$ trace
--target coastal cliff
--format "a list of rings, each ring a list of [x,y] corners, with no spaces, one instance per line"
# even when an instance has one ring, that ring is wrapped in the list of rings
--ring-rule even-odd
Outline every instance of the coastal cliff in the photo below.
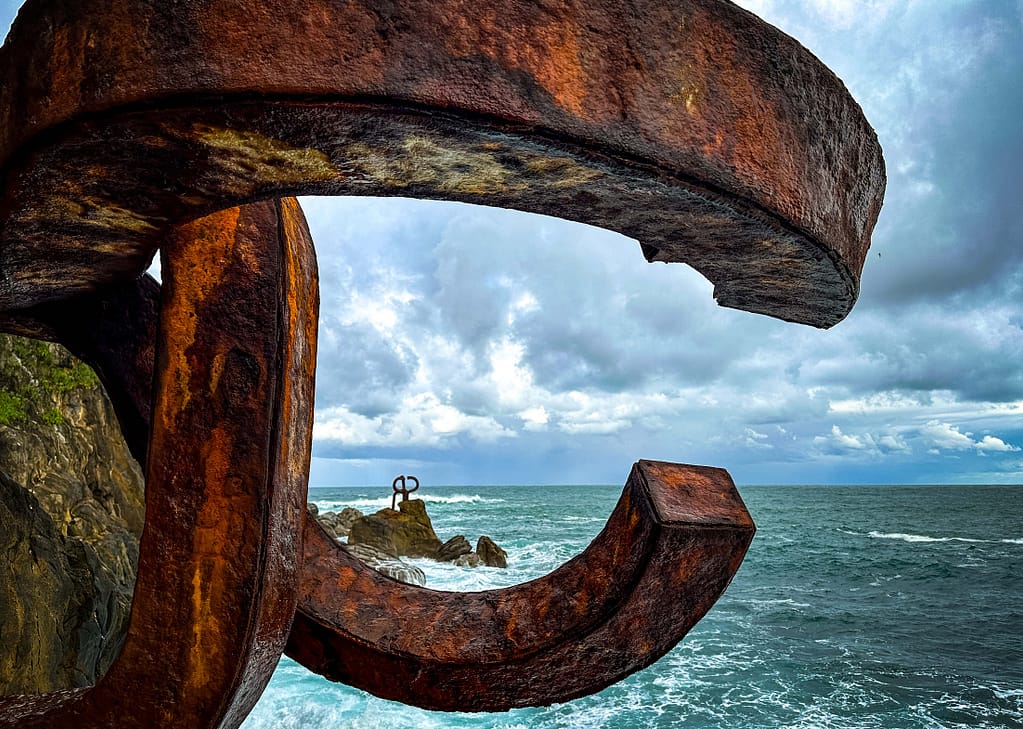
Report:
[[[93,372],[57,345],[0,334],[0,694],[30,693],[90,685],[105,672],[119,651],[128,622],[145,510],[143,475],[125,446],[112,408]]]

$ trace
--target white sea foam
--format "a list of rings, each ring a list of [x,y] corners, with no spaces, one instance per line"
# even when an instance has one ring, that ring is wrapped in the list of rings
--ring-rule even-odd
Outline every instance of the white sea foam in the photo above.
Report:
[[[321,511],[338,511],[346,506],[362,510],[383,508],[391,506],[392,496],[387,496],[376,498],[358,498],[346,500],[334,499],[315,499],[314,502]],[[411,498],[418,498],[428,503],[445,504],[490,504],[505,503],[504,499],[482,496],[478,494],[457,494],[449,495],[425,494],[421,495],[417,493]]]
[[[901,533],[885,533],[872,531],[867,535],[872,538],[879,539],[899,540],[911,543],[965,542],[966,543],[990,543],[990,540],[977,539],[961,537],[935,537],[920,535]]]
[[[1000,543],[1023,545],[1023,538],[1018,538],[1016,539],[1002,539]]]
[[[751,600],[750,604],[756,607],[761,607],[784,606],[798,608],[808,608],[812,606],[808,603],[804,603],[793,600],[789,598],[780,598],[776,599],[759,599]]]

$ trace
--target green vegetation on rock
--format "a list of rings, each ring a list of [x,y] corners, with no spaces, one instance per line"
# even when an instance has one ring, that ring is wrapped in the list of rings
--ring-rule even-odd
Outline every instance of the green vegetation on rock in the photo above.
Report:
[[[126,447],[113,410],[92,370],[58,345],[0,334],[0,603],[0,694],[38,693],[94,684],[118,654],[129,619],[140,535],[145,513],[142,473]]]
[[[25,406],[25,398],[20,395],[2,389],[0,392],[0,424],[6,425],[23,421],[27,418],[27,414]]]
[[[65,420],[55,403],[60,395],[78,390],[92,390],[100,384],[98,378],[90,367],[68,356],[55,346],[42,341],[8,336],[6,341],[11,356],[0,357],[0,425],[9,425],[21,423],[38,416],[47,425],[58,425]]]

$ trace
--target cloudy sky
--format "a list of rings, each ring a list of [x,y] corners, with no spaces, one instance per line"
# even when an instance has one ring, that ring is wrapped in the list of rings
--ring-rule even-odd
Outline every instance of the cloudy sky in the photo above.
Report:
[[[879,134],[888,169],[888,192],[863,275],[860,301],[846,320],[827,332],[715,306],[708,282],[685,266],[646,265],[636,242],[606,231],[550,218],[464,205],[405,200],[305,198],[303,202],[319,252],[322,304],[312,485],[388,483],[398,473],[416,473],[425,484],[621,483],[638,457],[727,467],[738,483],[1023,483],[1023,132],[1023,0],[742,0],[741,4],[801,41],[842,78]],[[0,0],[5,28],[19,3]]]

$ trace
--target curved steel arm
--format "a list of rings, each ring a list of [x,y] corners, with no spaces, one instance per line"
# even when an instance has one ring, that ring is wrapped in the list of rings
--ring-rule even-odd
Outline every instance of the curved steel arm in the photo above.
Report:
[[[393,195],[466,201],[547,214],[616,230],[639,241],[648,260],[689,262],[715,284],[715,298],[724,305],[818,326],[832,326],[850,311],[886,180],[877,138],[841,82],[797,41],[725,0],[568,0],[544,4],[491,0],[484,12],[459,0],[402,0],[381,6],[377,0],[234,0],[165,2],[156,0],[26,0],[0,53],[0,210],[0,309],[26,307],[136,275],[144,270],[168,226],[231,206],[285,194]]]
[[[584,552],[544,577],[510,588],[473,593],[440,592],[398,582],[368,568],[341,548],[311,520],[307,522],[298,609],[286,653],[313,671],[384,697],[435,710],[491,711],[561,702],[594,692],[652,663],[677,643],[717,600],[738,568],[754,534],[754,526],[728,474],[722,469],[642,461],[634,466],[620,500],[604,529]]]

